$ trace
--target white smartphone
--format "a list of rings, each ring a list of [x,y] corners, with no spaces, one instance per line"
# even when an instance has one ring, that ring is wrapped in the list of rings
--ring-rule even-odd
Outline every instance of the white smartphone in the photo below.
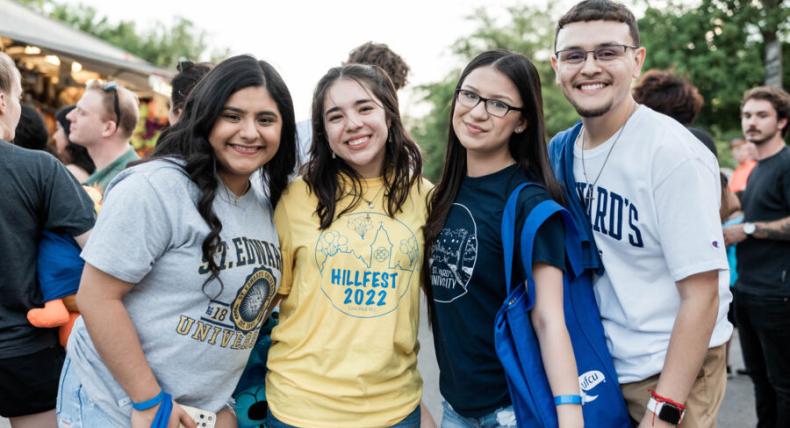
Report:
[[[215,428],[216,421],[217,417],[215,413],[205,410],[184,405],[180,405],[189,415],[193,419],[196,424],[197,428]],[[183,424],[179,427],[184,428]]]

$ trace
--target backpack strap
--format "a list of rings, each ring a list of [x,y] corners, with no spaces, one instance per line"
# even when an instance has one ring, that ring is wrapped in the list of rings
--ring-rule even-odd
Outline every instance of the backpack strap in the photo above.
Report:
[[[577,276],[583,273],[581,244],[578,231],[568,211],[556,202],[550,199],[541,202],[531,210],[524,223],[520,236],[521,261],[526,277],[528,296],[534,296],[534,281],[532,273],[532,258],[535,237],[540,226],[553,215],[557,213],[561,214],[565,228],[565,237],[564,241],[568,270],[566,274]],[[529,186],[540,186],[539,184],[530,182],[520,183],[511,193],[504,208],[501,228],[507,293],[510,294],[513,279],[512,272],[516,231],[516,214],[518,198],[522,190]],[[534,305],[534,299],[530,299],[528,310]]]
[[[519,195],[523,189],[529,186],[540,186],[536,183],[530,182],[525,182],[519,184],[511,193],[507,201],[502,215],[501,232],[501,236],[505,266],[506,291],[509,296],[511,290],[515,240],[516,233],[516,214]],[[534,295],[534,290],[530,288],[528,291],[530,295]],[[524,243],[523,238],[521,243],[523,248]],[[529,275],[531,278],[531,265]],[[532,302],[529,307],[531,310]]]

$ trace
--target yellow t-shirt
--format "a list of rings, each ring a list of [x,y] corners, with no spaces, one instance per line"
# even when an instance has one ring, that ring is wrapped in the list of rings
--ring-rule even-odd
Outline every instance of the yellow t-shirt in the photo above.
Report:
[[[417,368],[419,300],[424,242],[422,232],[426,219],[426,195],[432,185],[426,180],[413,187],[402,211],[390,219],[384,210],[383,183],[380,179],[362,180],[366,198],[372,201],[373,208],[363,199],[353,211],[336,218],[330,227],[321,231],[316,213],[317,199],[303,180],[299,179],[289,185],[278,204],[275,213],[283,260],[283,281],[278,293],[282,295],[279,324],[272,333],[272,345],[269,351],[266,384],[267,401],[274,416],[287,424],[303,427],[383,427],[395,424],[413,412],[422,398],[422,380]],[[352,201],[349,197],[338,202],[337,214]]]

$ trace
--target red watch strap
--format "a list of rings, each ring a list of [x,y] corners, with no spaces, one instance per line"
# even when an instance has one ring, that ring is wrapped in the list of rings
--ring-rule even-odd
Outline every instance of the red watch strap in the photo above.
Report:
[[[656,391],[652,390],[648,390],[653,398],[658,402],[662,402],[671,404],[676,407],[680,409],[682,411],[686,409],[685,405],[673,400],[669,398],[664,397],[658,394]]]

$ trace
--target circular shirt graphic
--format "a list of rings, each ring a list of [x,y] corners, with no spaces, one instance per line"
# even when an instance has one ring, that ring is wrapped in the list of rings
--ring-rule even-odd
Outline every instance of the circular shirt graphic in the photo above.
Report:
[[[233,320],[237,328],[243,331],[250,331],[257,327],[262,321],[269,308],[274,296],[276,288],[276,280],[271,270],[265,267],[261,267],[253,271],[247,278],[244,285],[238,292],[231,306]]]
[[[433,295],[433,300],[438,303],[449,303],[466,294],[468,285],[475,267],[478,249],[477,232],[477,226],[468,208],[458,203],[454,203],[448,215],[445,225],[433,245],[429,262]]]
[[[402,297],[408,292],[416,269],[421,261],[420,245],[414,232],[404,223],[380,213],[368,212],[359,212],[343,215],[318,237],[314,253],[317,267],[321,275],[321,290],[330,301],[334,308],[349,316],[366,318],[382,316],[391,312],[397,308]]]

